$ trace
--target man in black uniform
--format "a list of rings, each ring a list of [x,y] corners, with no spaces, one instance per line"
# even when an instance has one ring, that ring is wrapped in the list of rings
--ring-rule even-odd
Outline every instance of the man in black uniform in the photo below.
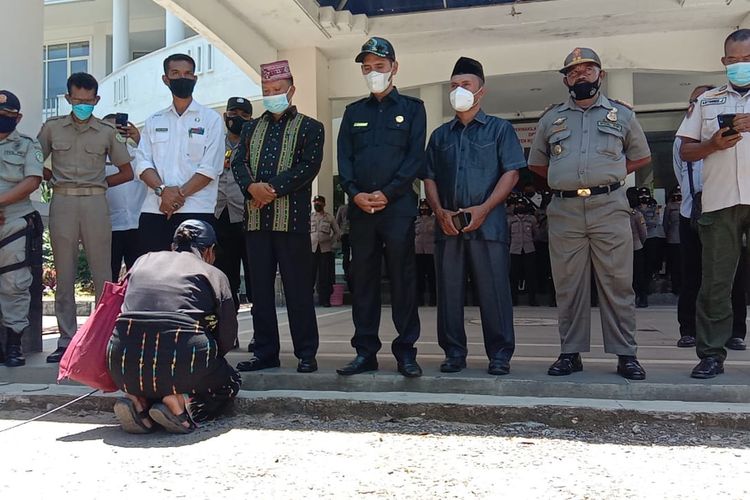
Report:
[[[351,200],[350,209],[352,258],[350,269],[353,286],[353,318],[355,333],[351,343],[357,353],[356,359],[336,372],[342,375],[350,375],[378,369],[376,355],[381,346],[378,333],[381,314],[380,289],[381,258],[385,255],[391,287],[392,318],[398,335],[392,344],[392,351],[397,360],[399,373],[407,377],[418,377],[423,373],[416,361],[415,343],[419,336],[420,326],[417,309],[414,218],[417,214],[417,195],[413,188],[413,183],[424,163],[426,115],[422,101],[399,93],[392,83],[398,67],[393,46],[384,38],[374,37],[365,43],[355,61],[360,64],[371,95],[348,106],[344,114],[338,138],[338,158],[341,183]]]

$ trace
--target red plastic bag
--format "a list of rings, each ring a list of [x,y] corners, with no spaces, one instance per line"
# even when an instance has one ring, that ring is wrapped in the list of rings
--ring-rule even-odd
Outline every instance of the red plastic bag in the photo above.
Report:
[[[127,287],[127,277],[119,284],[106,282],[99,302],[94,311],[76,333],[61,360],[59,366],[58,382],[66,378],[105,392],[113,392],[118,390],[107,369],[107,347],[115,326],[116,321],[120,314]]]

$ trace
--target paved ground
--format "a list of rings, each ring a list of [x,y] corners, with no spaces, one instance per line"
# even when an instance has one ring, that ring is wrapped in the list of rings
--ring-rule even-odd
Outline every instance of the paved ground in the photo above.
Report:
[[[546,375],[546,370],[559,353],[559,339],[557,328],[557,309],[544,307],[516,307],[514,312],[517,347],[512,363],[512,374],[501,380],[525,379],[543,380],[551,383],[567,381],[624,383],[623,379],[615,374],[616,356],[604,354],[598,308],[592,310],[592,351],[584,356],[584,372],[555,380]],[[697,383],[688,374],[697,362],[694,349],[681,349],[674,346],[679,337],[675,306],[656,306],[637,310],[637,340],[639,344],[639,357],[648,373],[648,382],[670,384]],[[321,338],[318,359],[320,370],[318,375],[333,374],[335,369],[347,363],[354,356],[350,341],[352,334],[351,309],[346,307],[317,310]],[[419,350],[418,358],[427,375],[439,375],[438,368],[444,356],[437,343],[436,332],[436,308],[420,308],[422,334],[417,346]],[[478,308],[468,307],[465,312],[466,328],[469,344],[469,369],[462,374],[473,377],[486,377],[487,358],[484,352]],[[750,351],[730,351],[726,366],[727,373],[705,384],[727,384],[746,385],[750,379]],[[389,309],[384,308],[381,323],[381,338],[383,345],[379,358],[382,374],[395,372],[395,362],[390,354],[389,342],[395,337]],[[252,335],[252,322],[249,310],[242,310],[240,314],[240,340],[242,348],[230,353],[230,362],[235,363],[250,357],[245,349]],[[278,313],[282,344],[282,367],[293,369],[296,365],[289,333],[286,312],[282,307]],[[53,382],[55,373],[54,366],[40,379],[24,380],[22,373],[0,367],[0,380]],[[29,367],[45,368],[43,354],[28,355]],[[49,352],[55,348],[55,335],[45,335],[45,351]],[[44,327],[53,330],[55,322],[53,317],[45,317]],[[284,370],[268,370],[263,373],[274,374]]]
[[[110,414],[91,414],[83,417],[71,416],[60,422],[37,422],[0,435],[1,498],[114,498],[267,499],[308,498],[422,499],[433,498],[595,499],[636,498],[673,499],[710,498],[747,499],[750,495],[750,433],[699,430],[671,423],[646,429],[626,426],[599,433],[555,429],[528,421],[499,426],[484,426],[440,423],[414,418],[401,420],[383,419],[379,422],[348,420],[321,421],[302,416],[241,416],[206,425],[190,436],[173,436],[162,433],[146,436],[129,436],[120,431]],[[28,415],[17,413],[0,419],[0,429]]]

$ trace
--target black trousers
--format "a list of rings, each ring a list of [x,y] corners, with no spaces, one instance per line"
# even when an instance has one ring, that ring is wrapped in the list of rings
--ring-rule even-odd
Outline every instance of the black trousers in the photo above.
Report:
[[[668,243],[665,247],[666,265],[667,274],[670,276],[672,293],[679,294],[682,286],[682,271],[680,261],[681,252],[680,248],[680,244],[672,244]]]
[[[333,286],[335,279],[335,261],[333,252],[321,252],[319,247],[312,255],[312,272],[313,280],[317,282],[317,290],[319,303],[322,305],[330,305],[330,298],[333,291]]]
[[[418,291],[418,301],[419,305],[425,305],[425,291],[428,296],[427,303],[431,306],[436,306],[436,281],[434,255],[430,254],[417,254],[416,259]]]
[[[420,324],[418,315],[415,252],[415,240],[414,217],[391,217],[375,214],[351,222],[350,236],[352,255],[350,270],[353,287],[353,319],[355,330],[351,343],[359,355],[370,357],[376,355],[382,345],[378,335],[381,315],[381,260],[385,256],[391,289],[392,319],[398,334],[390,346],[397,360],[415,358],[417,350],[414,345],[420,335]]]
[[[486,354],[490,360],[496,359],[509,361],[514,353],[515,343],[511,294],[508,276],[509,258],[509,248],[507,243],[495,241],[471,240],[458,236],[436,241],[435,254],[438,289],[438,342],[448,358],[465,358],[468,352],[464,316],[464,304],[466,289],[466,277],[470,275],[478,297],[481,321]]]
[[[126,269],[129,270],[140,255],[141,246],[139,240],[139,229],[130,229],[132,230],[112,231],[111,259],[112,279],[112,283],[117,283],[119,279],[122,263],[124,259]]]
[[[644,243],[644,247],[646,259],[647,272],[650,279],[661,270],[664,260],[665,238],[654,237],[652,238],[648,238]]]
[[[537,285],[536,266],[537,265],[535,252],[516,254],[510,254],[510,261],[511,265],[510,269],[511,289],[513,301],[516,302],[521,282],[523,281],[525,285],[525,290],[527,291],[530,302],[536,302]]]
[[[280,350],[279,334],[275,302],[275,287],[276,271],[278,266],[283,284],[290,331],[296,358],[303,359],[315,357],[319,343],[319,336],[315,311],[313,303],[310,240],[309,233],[294,233],[263,231],[251,231],[245,233],[250,265],[250,274],[253,297],[252,311],[255,343],[254,354],[261,359],[278,359]]]
[[[690,224],[690,219],[681,216],[679,225],[682,275],[682,282],[681,291],[678,302],[678,318],[680,334],[684,336],[696,336],[696,302],[701,283],[702,269],[702,247],[698,233]],[[747,315],[746,298],[747,266],[747,248],[742,248],[733,284],[731,298],[733,315],[732,330],[732,337],[745,339],[747,330],[746,321]]]
[[[217,237],[216,259],[214,265],[226,275],[229,281],[235,306],[238,310],[240,302],[239,297],[241,280],[240,269],[241,263],[244,270],[245,280],[245,289],[247,300],[252,302],[248,256],[246,249],[245,234],[242,222],[232,223],[229,218],[228,208],[225,208],[214,224]]]
[[[174,214],[169,220],[165,215],[148,213],[142,213],[139,219],[139,238],[141,246],[141,255],[149,252],[170,250],[174,234],[178,226],[183,222],[189,219],[194,219],[203,221],[211,224],[215,227],[216,220],[213,214],[203,213],[186,213]]]
[[[638,250],[634,250],[633,255],[633,289],[637,298],[647,296],[648,292],[649,282],[647,272],[645,254],[645,250],[642,248]]]
[[[341,234],[342,266],[346,281],[349,282],[350,280],[350,271],[351,253],[350,234]]]

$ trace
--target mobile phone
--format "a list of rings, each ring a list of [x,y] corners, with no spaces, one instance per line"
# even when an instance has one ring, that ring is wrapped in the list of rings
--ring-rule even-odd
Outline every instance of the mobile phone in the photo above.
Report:
[[[128,126],[128,114],[126,113],[116,113],[115,118],[115,125],[119,128],[124,128]]]
[[[452,216],[452,221],[455,228],[459,231],[461,231],[471,223],[471,214],[467,212],[460,212]]]
[[[722,136],[725,137],[738,134],[738,132],[733,129],[733,122],[736,114],[718,114],[717,118],[720,128],[728,128],[730,129],[722,133]]]

